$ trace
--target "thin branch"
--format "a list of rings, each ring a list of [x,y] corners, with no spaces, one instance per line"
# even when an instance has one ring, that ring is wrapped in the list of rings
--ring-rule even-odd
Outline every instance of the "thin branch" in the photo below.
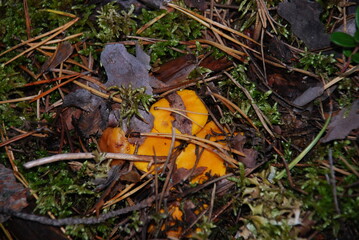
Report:
[[[98,224],[103,222],[111,218],[128,213],[142,209],[151,206],[153,201],[153,197],[151,197],[133,206],[127,207],[110,212],[101,214],[97,217],[82,218],[72,217],[60,219],[52,219],[47,217],[35,215],[36,214],[30,214],[21,212],[8,208],[0,207],[0,213],[30,221],[32,221],[47,225],[56,226],[74,225],[83,224],[87,225],[94,224]]]
[[[26,168],[30,168],[38,166],[55,162],[62,161],[78,159],[93,159],[97,157],[94,153],[66,153],[64,154],[59,154],[47,157],[42,158],[25,163],[24,166]],[[119,153],[102,153],[101,156],[102,157],[106,159],[120,159],[130,161],[138,161],[149,162],[153,161],[153,156],[145,155],[138,155]]]

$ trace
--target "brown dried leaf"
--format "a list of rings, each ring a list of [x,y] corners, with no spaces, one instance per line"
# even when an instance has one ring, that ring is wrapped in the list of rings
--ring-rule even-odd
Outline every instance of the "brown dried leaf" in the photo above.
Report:
[[[9,208],[16,211],[20,211],[28,205],[26,198],[27,193],[27,189],[24,188],[22,184],[16,182],[15,176],[13,175],[13,171],[5,167],[4,165],[0,164],[0,206],[2,207]],[[9,217],[0,214],[0,223],[6,221]]]
[[[333,117],[328,127],[328,131],[326,135],[321,140],[323,143],[338,139],[344,139],[352,130],[357,129],[359,128],[359,100],[355,100],[350,109],[350,111],[346,117],[346,115],[347,109],[342,109],[339,113],[339,114]]]
[[[196,65],[196,58],[194,55],[190,54],[189,55],[185,55],[177,58],[161,65],[154,71],[154,76],[163,82],[169,85],[174,85],[182,82],[186,80],[189,74],[195,69]]]
[[[187,6],[191,8],[196,8],[201,11],[204,12],[207,8],[207,4],[206,0],[186,0],[184,1]]]
[[[141,177],[138,173],[137,171],[130,171],[130,172],[123,174],[120,178],[120,180],[129,182],[134,183],[136,183],[140,181],[140,177]]]
[[[173,172],[171,184],[172,187],[181,182],[189,177],[189,175],[192,171],[192,169],[180,168],[178,169],[177,169]],[[207,168],[208,167],[197,167],[193,172],[191,176],[194,177],[203,173]]]
[[[301,95],[294,100],[293,103],[294,104],[301,107],[311,102],[323,94],[324,90],[323,86],[315,86],[317,87],[313,87],[309,88]]]
[[[244,153],[246,155],[245,157],[239,156],[238,159],[248,168],[252,168],[256,166],[256,161],[258,154],[256,150],[252,149],[244,148],[244,145],[246,141],[246,137],[239,134],[237,134],[231,141],[230,143],[233,148]]]
[[[66,42],[61,42],[56,49],[55,53],[48,59],[45,62],[42,66],[41,69],[41,73],[47,72],[48,71],[56,67],[60,64],[68,59],[71,55],[74,49],[70,42],[64,41]]]
[[[176,113],[172,113],[171,115],[176,119],[172,122],[172,125],[176,128],[182,133],[191,135],[192,133],[192,121],[185,117]],[[172,94],[166,96],[166,98],[170,104],[171,108],[179,109],[182,110],[186,110],[185,104],[184,103],[181,97],[176,93],[172,93]]]

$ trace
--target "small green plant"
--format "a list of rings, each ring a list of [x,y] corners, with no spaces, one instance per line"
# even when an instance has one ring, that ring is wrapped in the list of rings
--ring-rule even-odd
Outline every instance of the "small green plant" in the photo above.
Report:
[[[301,57],[297,66],[297,67],[301,68],[305,70],[310,70],[317,74],[327,78],[331,75],[337,71],[337,69],[334,64],[336,61],[333,54],[327,55],[323,55],[322,53],[318,53],[318,54],[307,51],[300,53]]]
[[[343,32],[335,32],[331,34],[331,41],[337,45],[342,47],[344,48],[343,53],[343,54],[354,62],[359,64],[359,52],[358,54],[359,46],[359,30],[357,30],[353,36]],[[359,7],[356,8],[355,16],[355,20],[357,28],[359,28]]]
[[[128,12],[124,11],[125,10],[120,11],[119,6],[114,2],[112,2],[107,4],[98,11],[99,15],[97,17],[97,22],[100,28],[100,32],[95,36],[104,42],[114,41],[117,40],[121,37],[126,36],[132,34],[136,30],[137,26],[136,21],[132,19],[137,17],[133,14],[134,6],[132,5]]]
[[[127,123],[129,124],[130,119],[134,116],[136,116],[142,119],[143,119],[143,117],[139,111],[140,109],[144,110],[148,112],[150,104],[155,100],[152,95],[145,94],[146,88],[142,87],[143,88],[137,88],[133,89],[131,85],[127,88],[121,87],[112,87],[108,89],[111,90],[115,90],[117,91],[110,96],[114,96],[118,93],[122,100],[121,107],[120,115],[122,119],[127,119]]]

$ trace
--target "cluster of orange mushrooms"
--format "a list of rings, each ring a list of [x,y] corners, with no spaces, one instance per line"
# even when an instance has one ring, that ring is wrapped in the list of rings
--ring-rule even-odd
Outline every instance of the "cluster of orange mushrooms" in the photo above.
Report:
[[[147,136],[143,143],[136,149],[136,145],[130,144],[127,139],[122,129],[118,128],[109,128],[105,129],[102,136],[99,141],[100,150],[104,152],[124,153],[133,154],[143,155],[162,156],[168,156],[171,149],[172,139],[167,137],[151,136]],[[184,104],[186,109],[184,113],[192,122],[192,134],[199,138],[205,139],[207,135],[211,136],[209,140],[214,141],[222,145],[226,145],[225,141],[220,141],[225,138],[219,129],[213,121],[207,122],[208,118],[208,112],[206,107],[202,101],[193,90],[183,90],[177,92]],[[214,176],[221,176],[226,174],[226,167],[223,159],[212,151],[204,149],[197,161],[196,167],[204,167],[206,170],[192,179],[192,183],[201,183],[208,179],[207,174]],[[172,123],[175,118],[171,115],[170,104],[164,97],[151,106],[150,112],[154,117],[154,125],[151,133],[165,133],[172,134],[173,128]],[[177,168],[191,169],[195,166],[196,160],[196,144],[189,143],[178,156],[176,160]],[[153,168],[153,166],[150,167],[148,162],[143,162],[139,161],[134,163],[135,167],[143,172],[147,172]],[[180,143],[177,139],[172,147],[177,147]],[[179,130],[175,129],[176,133],[180,134]]]
[[[227,145],[224,135],[215,123],[212,121],[207,122],[208,118],[208,110],[202,101],[193,90],[183,90],[176,92],[181,98],[185,106],[185,111],[181,111],[171,108],[169,101],[163,98],[158,101],[151,106],[150,112],[154,117],[154,124],[151,133],[146,138],[140,146],[130,144],[125,135],[124,131],[118,127],[105,129],[99,141],[99,146],[101,151],[106,152],[122,153],[144,155],[148,155],[160,157],[166,157],[170,154],[173,148],[180,145],[180,141],[176,140],[174,141],[168,136],[173,135],[173,131],[177,134],[181,134],[179,130],[173,127],[173,122],[175,119],[172,114],[173,110],[179,112],[191,120],[192,124],[191,134],[201,139],[214,142],[223,146]],[[191,180],[192,183],[202,183],[208,179],[208,176],[222,176],[226,174],[226,166],[223,158],[213,151],[206,149],[201,150],[201,154],[196,153],[196,148],[198,149],[194,143],[189,143],[179,154],[176,159],[177,169],[183,168],[189,170],[195,167],[205,169],[203,172],[195,176]],[[182,232],[182,226],[173,229],[176,221],[182,221],[183,212],[175,205],[171,205],[169,209],[173,222],[169,222],[172,230],[166,232],[167,236],[176,238],[180,236]],[[133,163],[137,169],[144,172],[152,171],[155,167],[147,162],[137,161]],[[167,137],[158,136],[159,133],[167,134]]]

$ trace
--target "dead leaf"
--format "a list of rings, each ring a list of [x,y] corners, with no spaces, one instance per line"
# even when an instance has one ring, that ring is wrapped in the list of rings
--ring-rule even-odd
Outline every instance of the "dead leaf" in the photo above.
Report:
[[[246,143],[246,137],[241,135],[242,134],[237,134],[236,136],[231,139],[230,143],[232,147],[233,148],[244,153],[246,155],[245,157],[239,156],[238,159],[248,168],[254,168],[256,165],[257,161],[256,161],[258,154],[256,150],[252,149],[244,148],[244,144]]]
[[[193,54],[189,54],[177,58],[161,65],[154,70],[154,76],[160,80],[161,81],[169,85],[173,85],[178,84],[186,80],[188,76],[196,67],[196,58]]]
[[[137,171],[129,171],[131,172],[124,173],[120,178],[120,180],[129,182],[134,183],[136,183],[140,181],[140,177],[141,177],[138,173]]]
[[[339,113],[339,114],[333,117],[328,127],[328,130],[326,135],[322,138],[321,142],[325,143],[333,140],[340,139],[344,139],[352,130],[357,129],[359,128],[359,100],[355,100],[350,109],[350,111],[347,116],[346,114],[348,109],[342,109]]]
[[[130,85],[133,88],[137,88],[146,87],[146,94],[152,95],[152,88],[150,85],[150,78],[148,73],[149,63],[149,59],[144,56],[145,53],[138,46],[136,49],[138,57],[136,57],[127,52],[127,50],[123,44],[107,44],[101,54],[101,62],[105,69],[107,76],[108,80],[104,85],[108,87],[115,86],[128,88]]]
[[[326,47],[330,45],[329,35],[325,31],[324,24],[320,20],[320,15],[322,11],[320,4],[314,1],[300,0],[286,0],[278,5],[278,14],[289,22],[290,22],[293,33],[302,40],[309,49],[318,49]]]
[[[202,12],[203,12],[207,9],[207,5],[206,0],[186,0],[184,1],[187,6],[191,8],[196,8]]]
[[[4,165],[0,164],[0,207],[9,208],[16,211],[20,211],[28,205],[26,198],[27,193],[27,189],[24,188],[23,185],[17,182],[13,173],[13,171],[5,167]],[[5,215],[0,215],[0,223],[5,222],[9,217]]]
[[[289,47],[282,42],[281,40],[274,36],[272,40],[269,44],[268,47],[269,52],[274,56],[280,60],[286,63],[290,63],[293,56],[293,55]]]
[[[203,173],[207,168],[202,166],[195,169],[194,172],[192,169],[180,168],[176,169],[173,173],[171,180],[171,187],[172,187],[181,182],[187,179],[191,173],[193,171],[191,177],[194,177],[199,175]]]
[[[64,100],[63,107],[75,107],[83,110],[78,119],[79,113],[72,115],[72,123],[77,129],[81,135],[87,138],[92,135],[103,132],[102,131],[107,125],[109,114],[109,110],[107,109],[105,101],[101,97],[96,96],[84,89],[80,89],[65,96]],[[62,116],[66,119],[66,115]]]
[[[41,68],[41,72],[39,73],[43,73],[48,71],[56,67],[60,64],[68,59],[71,55],[74,49],[70,42],[64,41],[66,42],[61,42],[57,47],[55,53],[48,59],[45,62],[42,66]]]
[[[324,90],[323,86],[315,86],[317,87],[312,87],[308,88],[305,92],[294,100],[293,103],[294,104],[301,107],[311,102],[323,94]]]
[[[171,114],[175,119],[172,123],[172,125],[176,128],[182,133],[191,135],[192,133],[192,121],[185,117],[179,114],[175,113],[171,113]],[[170,104],[171,108],[182,110],[186,110],[185,104],[184,103],[181,97],[176,93],[173,93],[168,95],[167,94],[166,98]],[[182,114],[186,115],[185,113]]]

